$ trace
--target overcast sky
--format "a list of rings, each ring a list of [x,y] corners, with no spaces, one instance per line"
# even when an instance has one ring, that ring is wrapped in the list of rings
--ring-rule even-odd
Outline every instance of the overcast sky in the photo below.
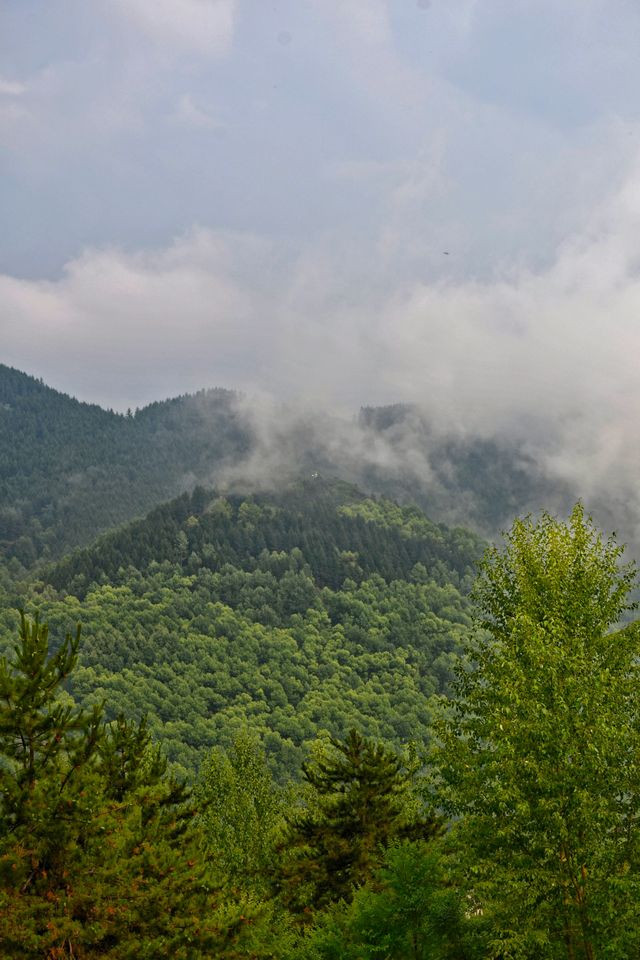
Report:
[[[640,3],[624,0],[0,0],[0,359],[79,397],[119,409],[216,384],[347,409],[366,403],[412,400],[473,429],[543,430],[561,421],[590,455],[614,458],[635,433],[640,406]]]

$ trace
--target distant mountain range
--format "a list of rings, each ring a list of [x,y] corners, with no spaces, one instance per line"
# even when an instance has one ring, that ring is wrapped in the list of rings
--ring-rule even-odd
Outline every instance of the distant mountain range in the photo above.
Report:
[[[90,542],[98,533],[143,514],[157,504],[201,482],[209,480],[214,470],[229,461],[235,463],[247,453],[252,439],[232,406],[233,395],[220,389],[153,404],[129,417],[78,401],[46,386],[40,381],[5,366],[0,366],[0,549],[8,558],[15,557],[28,568],[41,558],[57,558],[73,547]]]
[[[570,491],[544,474],[522,445],[443,433],[424,414],[411,406],[366,407],[352,421],[318,410],[300,412],[285,405],[269,409],[238,394],[216,388],[159,402],[125,415],[75,400],[24,373],[0,364],[0,554],[18,571],[62,556],[71,549],[88,544],[97,534],[142,515],[163,501],[201,485],[242,492],[280,487],[311,474],[342,478],[367,491],[418,504],[434,519],[466,526],[490,537],[509,524],[516,513],[571,503]]]
[[[443,432],[420,410],[406,405],[363,408],[352,420],[324,411],[269,405],[226,390],[210,390],[159,402],[125,415],[75,400],[14,369],[0,365],[0,654],[10,651],[19,607],[41,612],[56,639],[82,620],[85,640],[69,693],[82,703],[105,702],[108,715],[148,716],[154,737],[161,739],[171,760],[188,773],[197,768],[205,752],[248,727],[259,735],[279,777],[292,776],[320,729],[340,737],[349,726],[395,742],[428,738],[432,694],[446,692],[473,614],[469,592],[485,543],[477,533],[492,537],[522,511],[567,508],[572,492],[549,477],[522,445]]]

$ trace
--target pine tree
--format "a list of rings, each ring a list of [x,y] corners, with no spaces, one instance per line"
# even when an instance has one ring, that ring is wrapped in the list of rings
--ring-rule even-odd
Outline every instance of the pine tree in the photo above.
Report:
[[[365,738],[352,729],[344,741],[331,739],[329,748],[319,749],[311,761],[303,765],[303,778],[307,786],[307,804],[288,815],[288,827],[281,848],[280,888],[284,901],[291,910],[309,912],[341,899],[350,900],[354,889],[370,880],[381,861],[384,849],[399,838],[426,839],[438,831],[438,818],[418,808],[412,790],[415,770],[407,768],[402,758],[389,748]]]
[[[50,653],[47,626],[23,617],[14,661],[0,660],[0,955],[8,960],[53,959],[69,957],[150,960],[167,955],[188,960],[214,956],[222,959],[273,956],[253,908],[226,895],[223,885],[199,857],[200,840],[194,828],[194,812],[185,786],[168,776],[162,754],[152,746],[145,725],[132,725],[122,718],[110,725],[103,723],[100,707],[90,711],[78,709],[60,687],[77,660],[80,632],[67,636],[56,653]]]

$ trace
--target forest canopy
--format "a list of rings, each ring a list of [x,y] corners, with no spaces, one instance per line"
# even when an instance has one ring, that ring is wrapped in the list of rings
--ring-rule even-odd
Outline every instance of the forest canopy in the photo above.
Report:
[[[603,539],[578,504],[566,524],[548,516],[516,522],[502,549],[488,549],[473,590],[474,627],[467,620],[448,693],[432,704],[433,726],[404,746],[344,725],[339,735],[308,741],[304,763],[274,766],[265,731],[240,729],[212,748],[191,784],[168,769],[161,743],[153,744],[147,722],[78,702],[80,629],[51,644],[47,625],[23,616],[14,653],[0,662],[0,941],[6,957],[112,957],[254,958],[468,960],[508,958],[562,960],[632,957],[638,954],[640,778],[638,774],[640,632],[635,625],[617,630],[636,576],[613,538]],[[83,603],[72,597],[74,613],[91,603],[91,591]]]
[[[81,703],[105,703],[108,718],[147,716],[151,732],[162,740],[166,754],[186,772],[197,769],[203,751],[219,743],[228,745],[247,724],[261,736],[278,775],[291,775],[301,764],[305,747],[322,729],[337,737],[354,725],[368,735],[399,743],[427,736],[430,696],[447,689],[463,635],[471,621],[468,595],[483,542],[466,531],[432,523],[418,509],[369,498],[347,484],[315,478],[276,495],[226,496],[199,489],[151,512],[147,518],[110,533],[44,571],[44,580],[19,600],[48,620],[55,634],[63,634],[82,619],[85,639],[69,690]],[[0,643],[9,648],[16,615],[6,611],[0,631]]]

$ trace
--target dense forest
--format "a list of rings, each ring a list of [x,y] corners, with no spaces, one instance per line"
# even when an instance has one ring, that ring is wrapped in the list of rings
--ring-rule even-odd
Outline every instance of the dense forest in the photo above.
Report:
[[[411,499],[436,503],[449,478],[451,498],[464,486],[477,512],[497,497],[492,520],[543,488],[522,478],[523,462],[482,443],[441,441],[440,476],[417,497],[411,475],[398,488],[402,502],[391,499],[393,472],[362,464],[366,491],[325,471],[337,463],[311,433],[296,477],[260,486],[249,480],[211,485],[217,473],[251,462],[259,442],[237,396],[217,390],[154,405],[124,416],[73,400],[10,368],[0,368],[0,540],[0,956],[23,960],[180,957],[189,960],[619,960],[639,956],[640,848],[639,629],[627,623],[634,607],[635,571],[614,538],[603,538],[579,503],[564,523],[548,514],[516,521],[499,545],[490,546],[474,532],[430,519]],[[358,430],[401,446],[412,410],[394,407],[362,410]]]
[[[101,531],[138,516],[181,491],[196,479],[207,480],[216,466],[241,456],[250,439],[232,409],[230,392],[215,390],[150,405],[142,410],[122,415],[73,399],[16,370],[0,365],[0,554],[29,569],[41,558],[56,558],[77,545],[88,543]]]
[[[265,424],[257,403],[220,388],[171,399],[121,414],[78,401],[21,372],[0,364],[0,557],[10,563],[13,577],[59,557],[76,547],[88,545],[101,532],[144,515],[156,505],[200,485],[249,492],[272,487],[279,489],[314,473],[346,479],[367,492],[419,506],[432,517],[492,536],[508,525],[514,515],[553,504],[565,509],[572,501],[569,489],[547,476],[523,448],[503,441],[447,434],[435,429],[424,413],[405,405],[362,409],[353,423],[317,410],[302,414],[283,406],[270,412]]]
[[[152,511],[147,518],[108,534],[43,571],[43,580],[15,602],[41,612],[58,636],[82,619],[86,638],[71,690],[83,703],[106,700],[108,716],[149,717],[150,730],[161,737],[168,756],[185,770],[195,769],[204,749],[227,742],[248,722],[260,734],[279,774],[292,773],[300,764],[306,744],[323,728],[335,735],[355,724],[365,733],[400,743],[427,735],[429,697],[447,689],[463,633],[470,623],[469,590],[483,544],[475,535],[432,523],[416,508],[402,508],[386,500],[371,500],[349,485],[316,477],[278,494],[224,497],[198,489]],[[0,643],[8,647],[17,615],[8,611],[3,620]]]
[[[476,630],[469,632],[449,692],[434,705],[429,738],[422,730],[405,746],[365,735],[355,726],[334,737],[324,732],[307,747],[304,761],[288,776],[275,776],[265,752],[265,738],[246,723],[227,744],[209,750],[189,783],[169,768],[144,719],[105,715],[103,707],[78,704],[71,695],[81,647],[81,629],[50,641],[47,625],[22,615],[13,654],[0,662],[0,941],[7,958],[243,958],[327,960],[470,960],[512,958],[587,960],[638,956],[639,797],[638,748],[640,633],[635,627],[612,631],[626,607],[635,575],[614,539],[603,540],[578,505],[566,524],[549,517],[516,522],[502,550],[488,550],[472,591]]]

